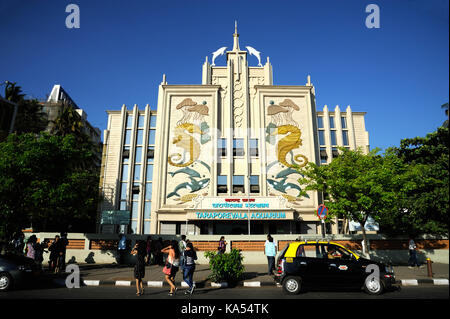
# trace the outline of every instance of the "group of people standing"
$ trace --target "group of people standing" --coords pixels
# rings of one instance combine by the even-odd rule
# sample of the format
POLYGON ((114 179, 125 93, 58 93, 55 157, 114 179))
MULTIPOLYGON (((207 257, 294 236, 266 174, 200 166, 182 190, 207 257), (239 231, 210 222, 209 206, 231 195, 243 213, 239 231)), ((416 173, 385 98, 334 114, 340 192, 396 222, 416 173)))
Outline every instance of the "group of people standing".
POLYGON ((49 260, 49 265, 48 270, 57 273, 65 269, 66 249, 68 244, 67 233, 61 233, 61 235, 56 235, 51 243, 49 239, 45 239, 41 242, 38 242, 36 235, 31 235, 25 243, 25 237, 23 233, 19 233, 12 239, 12 244, 16 253, 23 255, 34 260, 40 270, 43 270, 42 264, 44 259, 44 253, 50 253, 49 260))
MULTIPOLYGON (((175 277, 181 267, 183 273, 183 278, 189 287, 185 292, 185 294, 191 294, 194 292, 195 286, 193 282, 193 277, 195 269, 195 260, 197 260, 197 255, 192 243, 187 240, 185 235, 182 235, 180 241, 173 240, 165 247, 157 253, 168 254, 164 264, 163 271, 166 281, 170 287, 169 295, 172 296, 176 294, 177 290, 175 283, 175 277)), ((147 247, 152 247, 150 242, 141 240, 137 241, 131 252, 132 255, 136 256, 136 263, 134 269, 134 275, 136 282, 136 295, 140 296, 144 294, 143 281, 142 281, 145 276, 145 267, 151 257, 152 250, 147 247)), ((159 258, 155 254, 155 259, 159 258)))

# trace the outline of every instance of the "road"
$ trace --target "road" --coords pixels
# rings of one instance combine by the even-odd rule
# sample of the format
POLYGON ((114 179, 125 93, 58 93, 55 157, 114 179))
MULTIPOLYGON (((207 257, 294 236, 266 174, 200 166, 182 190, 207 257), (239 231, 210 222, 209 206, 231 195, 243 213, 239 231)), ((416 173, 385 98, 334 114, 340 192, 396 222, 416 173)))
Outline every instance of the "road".
POLYGON ((134 286, 130 287, 123 287, 109 286, 72 288, 74 289, 52 287, 43 289, 36 288, 19 290, 0 293, 0 301, 11 299, 157 299, 180 300, 223 299, 241 300, 246 299, 260 300, 267 299, 321 300, 330 299, 365 299, 369 300, 392 299, 449 299, 449 286, 442 286, 428 285, 427 284, 416 286, 406 286, 394 291, 387 292, 379 296, 373 296, 357 291, 312 291, 292 296, 284 294, 281 288, 277 287, 260 287, 256 288, 244 287, 229 288, 225 289, 211 288, 200 288, 196 290, 194 295, 190 296, 184 295, 184 288, 180 288, 176 296, 172 297, 168 296, 169 287, 157 288, 146 288, 144 296, 135 296, 136 291, 134 286))
POLYGON ((135 316, 139 314, 154 317, 158 312, 164 318, 188 319, 205 318, 253 318, 262 319, 285 318, 298 318, 300 313, 330 313, 332 318, 347 318, 353 314, 375 315, 380 318, 387 313, 391 317, 397 314, 400 316, 419 315, 423 310, 436 316, 447 307, 449 295, 449 286, 420 285, 403 287, 398 290, 385 293, 380 296, 371 296, 359 291, 320 291, 308 292, 293 296, 285 295, 280 287, 261 287, 257 288, 241 287, 223 289, 213 288, 199 288, 192 297, 184 295, 184 289, 180 289, 177 295, 172 297, 168 296, 168 288, 146 288, 144 296, 135 296, 135 287, 122 287, 108 286, 72 288, 74 289, 49 287, 43 288, 25 289, 0 293, 0 309, 19 309, 20 313, 27 313, 28 308, 33 310, 33 318, 47 318, 56 311, 65 317, 84 318, 114 318, 135 316))

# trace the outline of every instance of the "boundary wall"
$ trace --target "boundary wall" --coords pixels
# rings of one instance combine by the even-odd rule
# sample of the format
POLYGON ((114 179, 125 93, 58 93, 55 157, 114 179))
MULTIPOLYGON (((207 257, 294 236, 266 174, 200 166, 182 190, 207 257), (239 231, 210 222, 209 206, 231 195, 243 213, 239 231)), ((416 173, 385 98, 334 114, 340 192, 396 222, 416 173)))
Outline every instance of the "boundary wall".
MULTIPOLYGON (((69 243, 66 254, 66 263, 106 264, 117 262, 117 247, 119 239, 119 235, 99 234, 68 233, 69 243)), ((408 246, 409 238, 388 238, 382 235, 372 235, 367 235, 369 242, 371 259, 395 265, 406 265, 409 257, 408 246)), ((227 243, 227 251, 234 249, 240 249, 244 257, 244 264, 264 264, 268 262, 264 252, 264 245, 267 235, 224 235, 227 243)), ((426 258, 430 258, 434 262, 449 264, 449 238, 425 236, 415 239, 418 250, 419 262, 426 263, 426 258)), ((320 240, 331 241, 341 244, 362 256, 362 235, 330 235, 324 239, 319 235, 272 235, 277 245, 278 253, 290 242, 294 241, 300 236, 301 240, 309 240, 313 241, 320 240)), ((186 237, 193 243, 198 255, 197 264, 207 264, 208 260, 204 256, 204 252, 217 250, 219 240, 221 235, 190 235, 186 237)), ((165 246, 172 240, 180 240, 180 235, 160 235, 155 235, 127 235, 127 246, 130 251, 137 240, 146 240, 148 236, 155 240, 161 237, 165 246)), ((60 233, 34 233, 40 242, 46 239, 51 240, 60 233)), ((134 263, 134 257, 127 253, 126 262, 134 263)), ((44 253, 44 266, 48 263, 49 253, 44 253)), ((26 238, 32 235, 33 233, 27 233, 26 238)))

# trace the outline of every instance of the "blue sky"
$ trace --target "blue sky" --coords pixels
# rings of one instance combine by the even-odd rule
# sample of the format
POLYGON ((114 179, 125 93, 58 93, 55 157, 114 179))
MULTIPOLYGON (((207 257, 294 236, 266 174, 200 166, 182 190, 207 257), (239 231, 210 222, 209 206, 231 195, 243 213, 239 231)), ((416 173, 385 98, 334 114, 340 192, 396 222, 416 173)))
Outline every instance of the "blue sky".
MULTIPOLYGON (((137 103, 142 110, 147 103, 156 108, 158 87, 165 72, 169 84, 201 84, 201 68, 206 56, 222 46, 232 47, 234 23, 237 19, 241 47, 252 46, 261 52, 263 63, 269 55, 272 64, 275 85, 305 85, 308 73, 316 89, 317 110, 321 110, 325 104, 332 109, 338 104, 343 110, 349 104, 353 111, 367 111, 366 121, 371 147, 383 148, 398 145, 403 138, 421 136, 433 131, 446 119, 440 106, 449 100, 449 5, 447 0, 407 0, 385 1, 365 0, 327 1, 218 1, 214 0, 156 1, 110 1, 76 0, 38 1, 0 0, 0 83, 6 80, 17 82, 30 97, 45 99, 54 84, 61 84, 79 106, 87 112, 89 121, 103 131, 107 125, 106 110, 119 109, 124 103, 130 108, 137 103), (80 29, 66 29, 66 6, 72 2, 80 7, 80 29), (380 29, 368 29, 365 25, 367 4, 376 3, 380 9, 380 29)), ((216 65, 225 65, 225 56, 216 59, 216 65)), ((257 59, 250 56, 250 65, 257 65, 257 59)))

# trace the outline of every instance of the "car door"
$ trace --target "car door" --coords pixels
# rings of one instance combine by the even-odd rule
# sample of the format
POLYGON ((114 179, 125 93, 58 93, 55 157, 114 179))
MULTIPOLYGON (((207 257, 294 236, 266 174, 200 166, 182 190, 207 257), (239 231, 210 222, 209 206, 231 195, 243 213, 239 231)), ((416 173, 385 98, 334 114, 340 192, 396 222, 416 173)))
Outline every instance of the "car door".
POLYGON ((351 254, 347 251, 340 247, 335 245, 330 244, 325 247, 328 253, 332 248, 336 253, 333 258, 327 253, 327 261, 329 269, 329 278, 331 286, 350 287, 354 287, 358 285, 360 281, 361 275, 361 267, 351 254))
POLYGON ((304 246, 306 258, 304 260, 306 272, 305 281, 311 286, 326 286, 329 279, 330 272, 328 267, 327 260, 323 258, 323 254, 321 250, 321 244, 309 244, 304 246))

